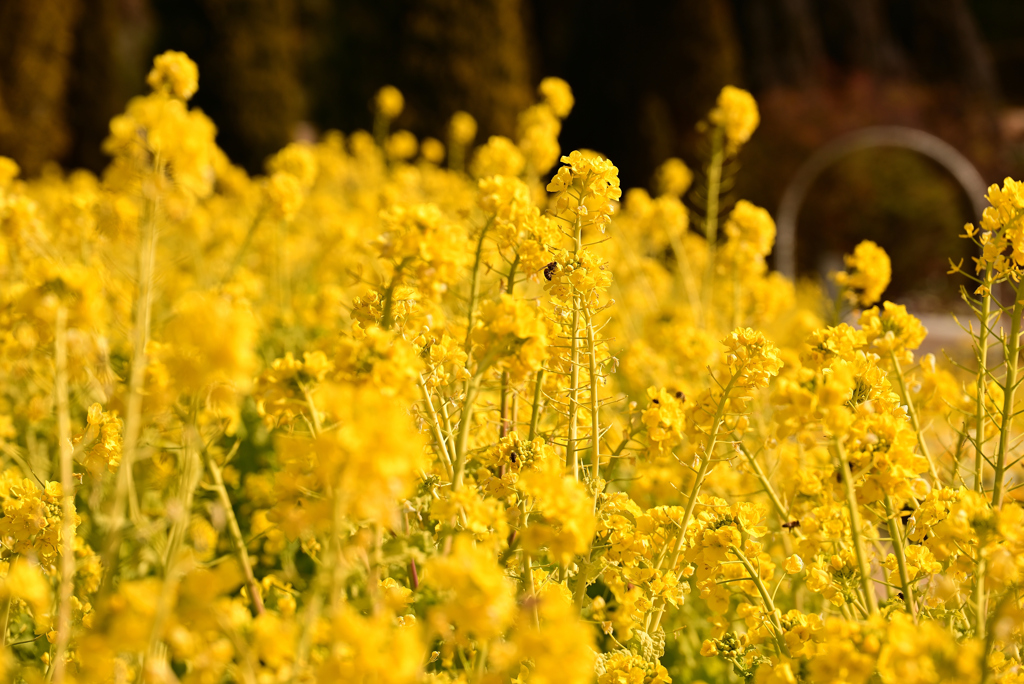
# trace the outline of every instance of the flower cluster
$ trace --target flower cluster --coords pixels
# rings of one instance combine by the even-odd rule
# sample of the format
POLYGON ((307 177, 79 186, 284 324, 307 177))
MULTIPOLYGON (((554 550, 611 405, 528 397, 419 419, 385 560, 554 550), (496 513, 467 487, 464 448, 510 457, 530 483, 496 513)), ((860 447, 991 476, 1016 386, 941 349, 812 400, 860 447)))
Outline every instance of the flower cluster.
POLYGON ((767 267, 776 229, 768 211, 724 194, 733 164, 759 123, 751 94, 727 86, 699 131, 710 139, 699 175, 677 158, 662 164, 650 189, 621 190, 616 166, 594 152, 562 152, 557 137, 575 102, 568 83, 547 77, 511 137, 494 136, 474 148, 477 123, 466 111, 453 115, 445 143, 400 129, 405 97, 389 85, 375 96, 373 128, 290 145, 268 158, 265 175, 249 176, 216 146, 214 123, 188 104, 198 85, 197 67, 182 53, 158 56, 145 94, 111 122, 108 170, 20 179, 17 164, 0 157, 0 671, 14 682, 378 682, 390 684, 666 684, 672 681, 743 681, 757 684, 1013 682, 1024 680, 1024 508, 1021 504, 1020 342, 1024 313, 1019 282, 1021 186, 1012 180, 988 192, 992 206, 967 234, 982 250, 965 297, 979 321, 967 324, 975 354, 952 353, 963 368, 921 352, 928 331, 907 308, 881 299, 891 273, 884 250, 866 241, 848 255, 831 308, 818 289, 798 287, 767 267))

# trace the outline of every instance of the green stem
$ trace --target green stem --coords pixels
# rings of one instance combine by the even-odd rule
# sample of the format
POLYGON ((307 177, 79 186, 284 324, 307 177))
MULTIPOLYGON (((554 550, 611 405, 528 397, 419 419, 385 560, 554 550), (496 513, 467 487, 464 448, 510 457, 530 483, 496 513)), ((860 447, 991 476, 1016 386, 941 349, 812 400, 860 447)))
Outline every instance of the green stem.
POLYGON ((391 120, 379 112, 376 112, 374 118, 374 138, 383 155, 385 147, 390 128, 391 120))
POLYGON ((249 596, 253 611, 257 616, 262 615, 265 611, 261 595, 247 550, 233 507, 231 500, 224 483, 220 467, 205 448, 202 452, 206 467, 213 479, 214 487, 226 516, 229 535, 231 539, 235 556, 241 567, 245 581, 246 590, 249 596))
POLYGON ((74 493, 69 392, 67 346, 67 309, 62 303, 56 311, 55 336, 55 388, 60 454, 60 477, 62 489, 61 552, 59 596, 59 608, 53 670, 53 681, 58 684, 63 682, 66 669, 65 657, 71 634, 72 610, 71 601, 74 588, 75 561, 74 546, 74 493))
POLYGON ((185 538, 191 519, 191 513, 195 490, 200 476, 198 445, 202 441, 195 426, 196 416, 195 401, 189 416, 189 422, 183 427, 182 462, 179 476, 177 496, 177 513, 173 520, 164 555, 164 570, 166 575, 171 575, 175 566, 179 549, 185 538))
POLYGON ((740 327, 742 320, 740 308, 741 302, 741 288, 738 274, 730 279, 731 281, 732 306, 731 329, 735 330, 740 327))
POLYGON ((577 445, 578 431, 577 418, 579 406, 579 341, 578 337, 580 306, 577 295, 573 293, 572 298, 573 308, 570 347, 570 383, 568 401, 568 430, 565 465, 567 469, 571 468, 574 479, 579 479, 577 445))
MULTIPOLYGON (((508 371, 503 371, 501 376, 500 395, 500 416, 499 437, 505 437, 511 429, 509 408, 510 379, 508 371)), ((515 286, 515 276, 520 260, 518 253, 511 265, 507 278, 505 290, 508 295, 512 296, 515 286)))
POLYGON ((790 515, 772 486, 771 483, 753 454, 741 443, 738 443, 739 451, 745 456, 765 490, 778 516, 783 523, 789 522, 790 515))
POLYGON ((987 360, 989 345, 989 329, 992 313, 992 269, 990 265, 986 271, 984 281, 985 291, 982 302, 982 311, 977 341, 978 357, 979 366, 976 391, 975 422, 975 479, 974 488, 979 494, 984 490, 984 458, 983 447, 986 422, 985 399, 987 392, 986 381, 988 373, 987 360))
POLYGON ((833 438, 833 444, 838 465, 843 482, 848 506, 850 513, 850 527, 863 589, 870 615, 878 613, 877 597, 873 588, 869 562, 864 544, 861 518, 852 476, 842 445, 837 438, 833 438))
MULTIPOLYGON (((701 486, 712 462, 730 393, 746 366, 740 366, 731 378, 725 387, 714 417, 707 445, 704 450, 701 465, 697 473, 687 501, 679 531, 671 551, 671 559, 668 567, 673 570, 678 562, 685 539, 686 529, 693 513, 701 486)), ((661 600, 661 604, 653 617, 649 633, 655 631, 659 625, 666 609, 665 602, 661 600)), ((663 554, 658 563, 658 569, 660 569, 665 556, 663 554)))
POLYGON ((532 409, 531 410, 531 417, 529 429, 528 440, 531 441, 536 438, 539 422, 541 410, 541 404, 543 400, 543 385, 545 370, 542 368, 536 372, 535 386, 532 409))
MULTIPOLYGON (((8 590, 7 594, 0 603, 0 648, 6 648, 7 644, 7 628, 10 623, 10 605, 13 598, 8 590)), ((18 554, 12 553, 7 562, 7 574, 10 575, 10 568, 14 567, 14 563, 18 562, 18 554)))
POLYGON ((263 217, 266 212, 265 204, 261 204, 255 215, 239 248, 231 262, 229 267, 220 280, 221 285, 227 283, 241 264, 247 253, 263 217))
POLYGON ((500 413, 499 438, 503 438, 508 434, 510 430, 509 381, 509 374, 507 370, 501 373, 499 407, 500 413))
POLYGON ((783 637, 784 631, 771 595, 752 563, 736 545, 730 545, 730 549, 737 557, 746 569, 750 579, 755 585, 766 609, 769 613, 772 624, 776 630, 775 638, 780 650, 788 658, 789 652, 783 637))
MULTIPOLYGON (((0 603, 0 648, 6 648, 7 644, 7 637, 12 599, 12 594, 8 591, 0 603)), ((10 570, 18 560, 18 554, 12 554, 8 563, 8 574, 10 574, 10 570)))
POLYGON ((916 624, 917 618, 914 596, 908 571, 904 547, 904 537, 899 527, 898 516, 894 509, 890 496, 886 495, 884 501, 887 519, 887 523, 894 552, 897 562, 899 574, 904 596, 904 601, 911 616, 916 624))
POLYGON ((703 319, 700 298, 693 277, 692 269, 684 246, 678 234, 673 232, 669 234, 670 245, 676 260, 678 276, 682 281, 690 307, 693 313, 693 319, 699 321, 703 319))
POLYGON ((520 261, 520 255, 516 253, 516 256, 510 267, 510 269, 506 279, 506 286, 505 290, 507 294, 512 295, 515 285, 515 278, 520 261))
MULTIPOLYGON (((142 412, 146 371, 148 366, 147 348, 149 340, 154 287, 155 262, 159 239, 157 198, 145 195, 146 216, 139 224, 139 241, 137 259, 138 290, 134 304, 134 319, 132 333, 132 359, 130 367, 121 459, 117 470, 114 503, 102 563, 104 569, 103 594, 112 587, 113 577, 119 564, 117 556, 123 536, 127 509, 130 520, 135 524, 140 516, 133 475, 142 425, 142 412)), ((163 176, 163 165, 158 156, 153 163, 156 176, 163 176)))
POLYGON ((487 222, 481 230, 476 247, 474 263, 472 273, 470 294, 468 302, 467 327, 464 348, 467 354, 471 354, 471 337, 475 321, 475 312, 479 291, 480 283, 483 248, 486 235, 493 222, 493 217, 487 221, 487 222))
POLYGON ((986 634, 987 602, 986 598, 985 575, 987 567, 987 563, 985 559, 979 557, 976 568, 976 579, 972 598, 975 608, 975 638, 980 639, 986 639, 986 634))
MULTIPOLYGON (((592 455, 591 482, 596 483, 600 475, 600 428, 599 413, 600 405, 598 391, 599 378, 597 364, 597 355, 595 333, 593 323, 593 317, 588 308, 584 309, 587 335, 589 362, 590 384, 591 439, 592 443, 592 455)), ((595 486, 594 503, 594 510, 596 514, 598 497, 600 493, 595 486)))
POLYGON ((1003 389, 1004 397, 998 449, 996 457, 992 499, 992 508, 999 508, 1002 503, 1004 488, 1005 461, 1011 433, 1015 394, 1017 386, 1018 361, 1022 314, 1024 314, 1024 300, 1022 300, 1020 291, 1014 291, 1015 301, 1011 316, 1011 331, 1005 352, 1006 375, 1003 389))
POLYGON ((446 471, 450 478, 454 479, 454 469, 441 428, 438 416, 425 383, 421 375, 419 382, 423 403, 427 406, 429 415, 431 419, 430 426, 433 432, 437 448, 438 455, 441 459, 446 471))
POLYGON ((993 628, 994 623, 999 620, 1008 604, 1012 603, 1016 604, 1018 600, 1018 592, 1012 591, 1007 591, 1002 597, 988 618, 982 621, 987 623, 983 637, 984 641, 984 646, 981 655, 981 671, 980 684, 986 684, 990 679, 991 672, 989 662, 989 658, 994 648, 996 639, 996 634, 993 628))
POLYGON ((325 587, 324 582, 320 577, 324 572, 318 571, 317 576, 313 584, 313 594, 306 605, 302 621, 302 628, 296 650, 296 671, 301 672, 305 669, 312 647, 312 643, 317 624, 323 609, 325 587))
MULTIPOLYGON (((591 477, 590 481, 594 491, 593 504, 593 512, 597 515, 598 503, 603 488, 598 485, 600 473, 600 434, 598 384, 598 374, 596 356, 596 342, 592 316, 589 306, 583 308, 587 334, 589 362, 592 459, 591 477)), ((582 607, 583 602, 586 597, 587 575, 585 568, 591 563, 592 555, 593 537, 587 551, 584 567, 579 570, 574 591, 574 602, 577 607, 582 607)))
POLYGON ((479 649, 477 655, 474 682, 483 682, 486 669, 486 665, 488 657, 489 643, 485 642, 479 649))
POLYGON ((318 410, 313 399, 311 390, 306 384, 298 383, 300 389, 303 394, 304 400, 306 407, 310 414, 310 424, 314 438, 318 438, 322 431, 322 427, 318 410))
POLYGON ((182 427, 182 462, 179 473, 176 510, 167 537, 163 560, 164 575, 149 636, 149 645, 143 660, 142 671, 159 666, 153 663, 167 663, 167 648, 163 640, 166 625, 173 612, 173 606, 183 572, 177 560, 180 548, 186 536, 190 522, 195 490, 201 477, 200 452, 201 437, 196 426, 197 400, 193 397, 189 413, 182 427))
POLYGON ((702 290, 703 298, 703 309, 706 317, 705 324, 706 329, 711 327, 711 300, 716 264, 715 260, 720 196, 722 167, 724 162, 723 133, 721 127, 715 127, 711 135, 712 151, 707 173, 708 183, 707 213, 705 219, 705 234, 707 245, 707 261, 705 277, 702 290))
POLYGON ((891 360, 900 390, 908 410, 908 414, 917 437, 918 446, 928 463, 930 473, 936 486, 941 485, 939 475, 921 430, 918 414, 907 386, 900 362, 894 352, 890 351, 889 355, 891 360))
POLYGON ((532 571, 532 558, 530 554, 524 550, 523 553, 523 571, 525 575, 526 587, 528 593, 530 605, 530 611, 533 623, 536 628, 540 625, 536 585, 532 571))
POLYGON ((400 281, 400 276, 402 271, 407 265, 411 261, 411 257, 405 257, 395 268, 394 273, 384 294, 384 302, 381 320, 381 328, 385 330, 390 330, 393 324, 393 304, 394 292, 400 281))
POLYGON ((468 380, 462 414, 459 421, 459 428, 456 445, 456 459, 454 465, 454 473, 452 483, 452 491, 457 491, 463 484, 465 466, 467 458, 469 435, 475 407, 475 403, 483 376, 490 365, 491 359, 485 359, 488 363, 482 363, 475 376, 468 380))
MULTIPOLYGON (((583 305, 582 294, 577 292, 574 286, 571 298, 573 308, 571 328, 569 332, 570 338, 570 383, 568 401, 568 430, 565 465, 572 470, 573 477, 579 480, 578 445, 578 429, 577 418, 579 407, 579 359, 580 347, 579 343, 580 317, 580 312, 583 305)), ((582 220, 577 210, 574 227, 574 257, 578 256, 582 248, 582 220)), ((578 198, 577 209, 583 205, 583 195, 578 198)))

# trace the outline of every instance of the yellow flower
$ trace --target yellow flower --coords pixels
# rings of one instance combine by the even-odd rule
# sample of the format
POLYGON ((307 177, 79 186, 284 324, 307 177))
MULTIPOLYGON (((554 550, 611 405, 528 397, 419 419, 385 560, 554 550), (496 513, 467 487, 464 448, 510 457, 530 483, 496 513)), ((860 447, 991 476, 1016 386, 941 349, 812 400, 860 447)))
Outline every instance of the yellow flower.
POLYGON ((295 177, 303 189, 308 189, 315 184, 319 170, 319 166, 313 146, 305 143, 290 143, 270 158, 267 163, 267 170, 273 174, 280 172, 285 172, 295 177))
POLYGON ((917 318, 908 313, 905 306, 886 301, 881 312, 877 306, 863 312, 859 322, 865 333, 867 342, 884 354, 893 353, 899 361, 906 363, 913 363, 913 351, 919 347, 927 335, 927 330, 917 318))
POLYGON ((377 111, 380 115, 389 120, 397 118, 403 111, 405 104, 404 97, 399 89, 390 85, 381 88, 377 93, 374 100, 377 111))
POLYGON ((427 161, 434 164, 440 164, 445 156, 445 145, 439 140, 432 137, 427 137, 422 140, 420 144, 420 152, 423 158, 427 161))
POLYGON ((165 91, 183 100, 189 100, 198 89, 198 69, 195 63, 183 52, 169 50, 154 58, 154 65, 147 77, 147 82, 154 91, 165 91))
POLYGON ((13 159, 4 156, 0 156, 0 190, 4 189, 10 186, 11 182, 19 175, 20 169, 18 165, 13 159))
POLYGON ((612 274, 604 259, 591 250, 584 248, 576 255, 567 250, 562 250, 554 255, 554 261, 545 268, 546 288, 557 301, 569 303, 575 293, 591 294, 605 290, 612 284, 612 274))
POLYGON ((888 626, 886 642, 880 653, 877 666, 880 679, 885 684, 924 684, 934 682, 957 684, 979 681, 982 645, 977 639, 957 640, 942 623, 925 620, 916 625, 909 616, 903 613, 894 613, 888 626))
POLYGON ((618 174, 618 169, 608 160, 598 155, 586 155, 577 150, 561 158, 563 165, 547 186, 547 191, 555 194, 553 201, 558 214, 569 209, 584 218, 584 225, 591 223, 601 226, 607 225, 614 210, 613 202, 617 202, 621 197, 618 174))
POLYGON ((383 591, 388 608, 394 611, 400 611, 407 607, 412 600, 412 590, 398 583, 395 579, 389 577, 379 581, 379 587, 383 591))
POLYGON ((406 130, 399 130, 390 135, 385 144, 385 149, 389 159, 405 161, 415 156, 419 144, 414 134, 406 130))
POLYGON ((767 256, 772 250, 775 241, 776 231, 776 226, 768 211, 745 200, 739 200, 725 221, 723 228, 726 235, 730 241, 735 241, 745 246, 755 255, 762 258, 767 256))
POLYGON ((378 684, 413 684, 423 681, 423 670, 428 653, 419 625, 415 621, 405 620, 401 624, 386 610, 369 617, 358 614, 346 601, 323 632, 324 641, 331 646, 318 661, 313 677, 316 682, 374 682, 378 684))
POLYGON ((866 240, 858 244, 852 253, 843 256, 847 271, 836 272, 832 276, 835 281, 844 291, 844 295, 852 305, 859 307, 869 307, 880 299, 882 294, 888 286, 891 279, 891 262, 885 251, 874 242, 866 240))
POLYGON ((656 190, 659 195, 669 195, 680 198, 689 188, 693 180, 693 173, 681 159, 673 157, 666 160, 655 170, 655 182, 656 190))
POLYGON ((481 304, 478 321, 472 333, 473 341, 483 348, 499 355, 500 366, 508 369, 513 379, 519 381, 529 373, 538 371, 548 356, 547 325, 540 311, 525 300, 516 298, 503 292, 497 300, 486 301, 481 304))
POLYGON ((651 402, 642 414, 642 420, 647 429, 649 454, 655 457, 668 454, 683 441, 686 423, 684 410, 685 398, 681 391, 671 392, 664 388, 650 387, 647 392, 651 402))
POLYGON ((539 174, 547 173, 558 160, 560 153, 558 138, 561 131, 561 123, 548 104, 541 104, 528 108, 519 115, 517 125, 517 144, 533 172, 539 174))
POLYGON ((571 111, 574 105, 574 98, 570 86, 563 79, 555 77, 545 77, 538 86, 538 92, 557 117, 564 120, 571 111))
MULTIPOLYGON (((62 488, 60 483, 48 481, 42 489, 32 480, 19 477, 15 470, 6 470, 0 476, 0 506, 4 515, 0 518, 0 541, 14 553, 23 555, 34 553, 44 565, 52 565, 62 553, 62 488)), ((73 529, 77 526, 78 518, 75 514, 73 529)))
POLYGON ((556 459, 546 459, 543 470, 531 470, 520 476, 524 492, 534 501, 529 525, 523 534, 524 547, 538 552, 546 547, 556 563, 569 563, 574 555, 586 553, 590 547, 597 524, 593 511, 593 498, 583 483, 570 476, 564 475, 556 459))
POLYGON ((501 136, 491 136, 485 144, 477 148, 469 167, 472 175, 477 178, 495 175, 500 175, 513 177, 518 176, 522 173, 525 166, 526 160, 519 148, 508 138, 501 136))
POLYGON ((463 535, 456 538, 450 555, 433 557, 423 568, 423 583, 441 593, 444 599, 430 614, 429 619, 432 626, 445 638, 452 629, 457 640, 463 641, 469 637, 486 640, 501 636, 514 619, 516 608, 514 587, 497 564, 493 555, 487 547, 475 545, 469 537, 463 535))
POLYGON ((709 115, 709 121, 713 124, 723 128, 729 147, 734 151, 747 142, 760 123, 760 116, 756 102, 750 93, 742 89, 730 85, 724 87, 718 97, 716 106, 709 115))
POLYGON ((622 651, 616 651, 606 655, 603 662, 599 662, 597 684, 670 684, 671 682, 666 669, 659 663, 652 663, 642 656, 622 651))
POLYGON ((171 376, 183 392, 197 392, 216 382, 225 382, 242 389, 247 389, 257 369, 258 361, 254 350, 257 331, 257 322, 246 304, 224 296, 197 291, 188 293, 180 298, 174 310, 174 315, 166 325, 164 335, 167 345, 163 351, 163 361, 170 370, 171 376))
POLYGON ((73 440, 75 445, 82 443, 87 446, 83 463, 92 476, 98 477, 105 471, 116 472, 120 462, 122 442, 121 431, 122 427, 116 411, 105 413, 99 404, 94 404, 88 409, 87 419, 88 427, 87 431, 73 440))
POLYGON ((449 126, 449 132, 452 142, 459 145, 465 146, 470 144, 476 136, 478 128, 475 118, 467 112, 463 111, 459 111, 452 115, 449 126))
POLYGON ((25 559, 14 559, 9 564, 6 576, 0 580, 0 595, 6 596, 7 600, 18 599, 25 602, 31 609, 35 624, 41 626, 46 624, 46 618, 51 608, 52 588, 37 564, 25 559))
POLYGON ((749 328, 739 328, 722 341, 727 353, 726 362, 731 372, 739 376, 737 387, 756 389, 767 387, 770 379, 778 374, 783 365, 778 348, 764 337, 764 335, 749 328))
POLYGON ((528 681, 532 684, 587 684, 593 680, 595 655, 594 646, 594 631, 591 626, 581 619, 572 601, 562 600, 551 591, 546 591, 537 598, 537 612, 540 624, 535 628, 528 609, 524 608, 517 619, 517 629, 513 640, 521 660, 530 662, 528 681))
POLYGON ((392 262, 399 270, 395 277, 404 277, 408 274, 419 287, 415 292, 416 297, 422 291, 439 294, 462 275, 461 267, 468 262, 472 255, 458 247, 463 238, 461 227, 444 214, 438 204, 394 205, 380 214, 385 230, 374 243, 380 256, 392 262))
POLYGON ((279 499, 271 516, 293 539, 308 530, 302 526, 330 524, 333 515, 331 506, 336 504, 340 513, 362 520, 371 520, 388 527, 396 526, 400 519, 399 510, 402 500, 411 495, 425 463, 422 437, 415 429, 407 412, 394 400, 383 396, 375 387, 325 384, 318 387, 313 398, 317 411, 332 428, 310 438, 300 434, 279 434, 276 445, 283 468, 275 484, 279 499), (321 494, 329 483, 338 502, 332 502, 321 494), (389 454, 387 459, 377 457, 378 451, 389 454))
POLYGON ((988 268, 992 268, 997 279, 1009 273, 1018 271, 1020 265, 1024 263, 1024 229, 1021 228, 1019 218, 1024 207, 1024 183, 1006 177, 1002 187, 994 184, 989 187, 986 197, 991 206, 985 209, 978 228, 969 223, 965 228, 965 236, 973 240, 982 247, 982 256, 975 259, 977 272, 981 272, 988 268))
POLYGON ((273 209, 275 214, 285 221, 293 221, 305 202, 305 194, 300 180, 294 175, 285 171, 279 171, 272 174, 266 185, 266 192, 270 205, 273 209))

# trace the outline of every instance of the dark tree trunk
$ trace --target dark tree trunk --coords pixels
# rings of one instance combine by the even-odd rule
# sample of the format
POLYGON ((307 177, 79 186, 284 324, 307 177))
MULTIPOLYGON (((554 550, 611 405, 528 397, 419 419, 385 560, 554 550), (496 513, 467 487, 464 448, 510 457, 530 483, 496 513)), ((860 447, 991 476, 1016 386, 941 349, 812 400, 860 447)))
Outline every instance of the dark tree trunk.
POLYGON ((16 159, 27 176, 37 173, 45 161, 62 157, 69 149, 71 140, 67 119, 67 98, 75 29, 82 6, 75 0, 0 0, 0 154, 16 159))
POLYGON ((405 24, 407 38, 401 50, 402 68, 416 87, 413 93, 416 109, 428 129, 439 130, 453 111, 464 108, 478 118, 483 133, 514 134, 517 113, 533 103, 535 85, 531 73, 522 3, 518 0, 420 0, 411 4, 405 24))
POLYGON ((997 91, 995 76, 989 52, 983 41, 973 16, 964 0, 913 0, 915 18, 910 46, 916 66, 930 82, 954 84, 974 94, 990 98, 995 96, 997 91))

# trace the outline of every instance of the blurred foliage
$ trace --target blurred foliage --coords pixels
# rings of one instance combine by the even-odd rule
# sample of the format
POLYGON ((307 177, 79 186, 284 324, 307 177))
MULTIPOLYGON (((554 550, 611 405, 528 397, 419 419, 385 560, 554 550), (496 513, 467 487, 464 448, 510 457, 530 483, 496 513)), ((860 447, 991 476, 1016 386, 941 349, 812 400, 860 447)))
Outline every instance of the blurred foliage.
POLYGON ((162 21, 156 52, 166 48, 183 49, 195 57, 203 76, 195 103, 212 117, 219 127, 218 142, 235 161, 251 169, 261 168, 264 159, 294 138, 296 124, 306 116, 305 91, 300 79, 299 64, 302 37, 299 28, 299 5, 289 0, 153 0, 153 5, 162 21))
MULTIPOLYGON (((863 126, 884 123, 913 126, 933 132, 965 153, 990 180, 1017 173, 1024 162, 1024 147, 1000 125, 1000 104, 1024 101, 1024 51, 1018 38, 1024 15, 1020 0, 831 0, 654 0, 644 3, 585 0, 417 0, 0 0, 0 153, 15 157, 29 176, 39 173, 46 159, 99 171, 108 161, 98 150, 109 120, 128 98, 143 91, 143 75, 152 55, 165 49, 183 49, 195 58, 204 76, 195 103, 219 125, 218 143, 235 162, 256 173, 269 154, 294 139, 310 139, 320 130, 370 128, 372 94, 386 82, 401 87, 408 101, 394 127, 444 139, 448 114, 459 109, 470 112, 481 125, 477 140, 516 133, 512 114, 533 102, 532 84, 549 74, 571 82, 580 103, 561 134, 566 146, 595 148, 619 161, 627 185, 643 185, 661 161, 674 155, 693 163, 700 157, 694 126, 724 83, 749 86, 762 102, 765 133, 744 152, 740 191, 766 207, 775 207, 788 179, 813 150, 838 135, 863 126)), ((808 212, 817 221, 842 228, 837 241, 848 247, 854 235, 873 235, 885 225, 896 237, 878 238, 897 254, 911 247, 904 236, 941 226, 840 210, 838 198, 808 212)), ((928 189, 905 193, 904 202, 927 201, 928 189)), ((937 176, 915 171, 904 180, 915 184, 937 176)), ((894 282, 897 295, 924 284, 894 282)), ((858 205, 881 207, 892 203, 878 197, 858 205)), ((930 206, 912 206, 907 213, 928 216, 930 206)), ((972 218, 961 210, 949 224, 972 218)))
POLYGON ((30 2, 0 2, 0 151, 17 159, 27 173, 38 173, 44 161, 65 155, 70 143, 66 97, 71 69, 71 55, 74 48, 74 29, 82 8, 79 0, 34 0, 30 2))
POLYGON ((956 298, 958 284, 948 277, 949 260, 969 259, 971 246, 958 237, 970 215, 970 205, 962 188, 943 168, 913 152, 899 149, 872 149, 853 154, 824 173, 815 184, 802 215, 798 244, 802 271, 815 271, 819 254, 831 254, 837 263, 839 256, 865 238, 876 242, 891 255, 893 276, 891 289, 905 292, 919 307, 937 304, 922 296, 923 290, 948 300, 956 298))

